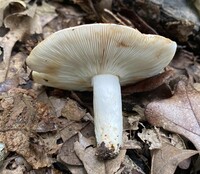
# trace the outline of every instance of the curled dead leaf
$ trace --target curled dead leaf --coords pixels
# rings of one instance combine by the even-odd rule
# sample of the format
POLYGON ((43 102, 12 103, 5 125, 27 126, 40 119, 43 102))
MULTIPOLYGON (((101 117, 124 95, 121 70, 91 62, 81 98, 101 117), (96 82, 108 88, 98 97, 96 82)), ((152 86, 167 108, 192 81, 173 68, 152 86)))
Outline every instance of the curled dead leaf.
POLYGON ((129 85, 122 88, 122 94, 124 95, 128 95, 133 93, 140 92, 150 91, 154 89, 155 89, 163 84, 167 80, 172 77, 174 73, 172 72, 174 71, 168 70, 170 71, 166 71, 153 77, 151 77, 149 78, 132 85, 129 85))
POLYGON ((21 12, 19 11, 24 11, 26 8, 26 3, 24 1, 20 0, 7 0, 5 1, 1 0, 0 3, 0 26, 4 25, 3 24, 4 17, 8 15, 10 11, 11 12, 12 10, 12 13, 21 12))

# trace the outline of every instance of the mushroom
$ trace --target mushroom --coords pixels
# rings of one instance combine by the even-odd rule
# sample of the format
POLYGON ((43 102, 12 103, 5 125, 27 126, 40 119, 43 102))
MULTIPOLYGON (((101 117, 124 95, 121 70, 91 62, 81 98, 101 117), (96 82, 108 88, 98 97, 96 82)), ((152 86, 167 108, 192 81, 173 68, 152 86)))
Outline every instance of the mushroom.
POLYGON ((101 158, 106 159, 115 157, 119 152, 123 144, 122 135, 123 129, 122 112, 121 89, 120 84, 124 85, 137 82, 149 77, 156 75, 162 71, 170 62, 174 55, 177 47, 176 43, 164 37, 158 35, 142 34, 137 30, 130 27, 114 24, 88 24, 65 29, 58 31, 51 35, 35 47, 30 54, 26 61, 28 66, 32 69, 32 77, 35 82, 48 86, 69 90, 79 90, 77 91, 93 90, 94 123, 95 127, 95 132, 97 144, 97 155, 101 158))

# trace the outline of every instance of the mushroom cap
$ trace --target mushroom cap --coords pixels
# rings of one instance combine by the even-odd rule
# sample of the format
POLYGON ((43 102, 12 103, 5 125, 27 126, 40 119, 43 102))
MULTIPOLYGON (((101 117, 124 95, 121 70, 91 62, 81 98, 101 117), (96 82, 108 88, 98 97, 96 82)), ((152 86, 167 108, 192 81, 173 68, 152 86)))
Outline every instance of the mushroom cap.
POLYGON ((175 53, 177 47, 176 43, 164 37, 158 35, 144 34, 141 33, 136 29, 130 27, 114 24, 88 24, 86 25, 82 25, 61 30, 56 32, 40 43, 33 49, 26 61, 28 66, 33 70, 32 75, 35 82, 48 86, 70 90, 90 90, 92 85, 91 82, 92 78, 96 75, 103 74, 110 74, 118 76, 120 81, 120 84, 123 85, 137 82, 141 80, 155 75, 159 73, 169 64, 175 53))

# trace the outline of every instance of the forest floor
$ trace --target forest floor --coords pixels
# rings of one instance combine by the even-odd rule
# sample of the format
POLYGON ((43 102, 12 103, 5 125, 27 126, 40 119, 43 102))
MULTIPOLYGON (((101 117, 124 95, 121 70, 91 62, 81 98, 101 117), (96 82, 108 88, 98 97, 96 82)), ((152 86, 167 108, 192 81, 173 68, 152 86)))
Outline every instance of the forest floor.
POLYGON ((98 1, 86 0, 52 0, 47 1, 37 0, 12 0, 6 1, 0 0, 0 90, 0 174, 85 174, 149 174, 197 174, 200 170, 200 160, 199 156, 200 144, 200 54, 198 12, 193 4, 186 4, 183 11, 192 19, 186 19, 176 16, 179 12, 169 13, 170 4, 163 6, 155 1, 130 0, 102 0, 98 1), (174 58, 161 74, 122 88, 122 101, 124 121, 124 145, 117 157, 111 160, 99 160, 96 155, 96 146, 93 119, 93 93, 62 90, 43 86, 34 82, 31 78, 31 71, 24 62, 34 47, 44 39, 56 31, 66 28, 91 23, 113 23, 133 27, 146 34, 159 34, 176 41, 178 46, 174 58))

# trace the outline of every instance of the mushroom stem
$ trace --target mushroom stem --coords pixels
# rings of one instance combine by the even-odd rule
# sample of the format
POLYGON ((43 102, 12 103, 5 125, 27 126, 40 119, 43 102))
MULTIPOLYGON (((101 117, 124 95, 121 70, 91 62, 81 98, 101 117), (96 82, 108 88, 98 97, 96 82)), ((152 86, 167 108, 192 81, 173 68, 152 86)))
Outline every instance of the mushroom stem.
POLYGON ((97 153, 98 157, 105 159, 107 159, 115 157, 119 152, 120 148, 122 145, 122 133, 123 129, 122 116, 122 108, 121 93, 121 89, 118 77, 113 75, 105 74, 101 74, 103 75, 98 75, 94 76, 92 80, 93 90, 93 95, 94 117, 95 131, 97 143, 97 153))

